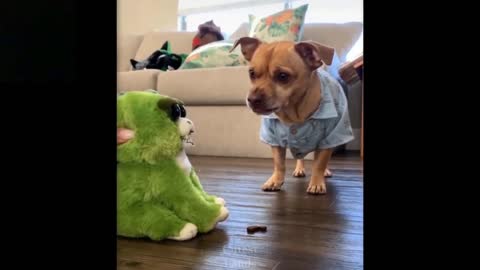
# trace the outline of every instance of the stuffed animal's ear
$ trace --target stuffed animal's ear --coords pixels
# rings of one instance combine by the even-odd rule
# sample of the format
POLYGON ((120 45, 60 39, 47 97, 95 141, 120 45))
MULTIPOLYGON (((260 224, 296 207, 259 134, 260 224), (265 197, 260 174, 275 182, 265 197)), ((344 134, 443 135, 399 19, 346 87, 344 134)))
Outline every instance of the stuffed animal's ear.
POLYGON ((163 51, 171 52, 171 47, 169 41, 165 41, 160 50, 165 50, 163 51))
POLYGON ((167 50, 168 46, 168 42, 167 41, 165 42, 164 43, 161 48, 161 50, 167 50))
POLYGON ((117 128, 117 145, 123 144, 128 142, 129 140, 133 139, 135 135, 133 130, 128 129, 124 128, 117 128))
POLYGON ((130 62, 133 68, 135 69, 136 68, 136 64, 139 62, 133 59, 130 59, 130 62))

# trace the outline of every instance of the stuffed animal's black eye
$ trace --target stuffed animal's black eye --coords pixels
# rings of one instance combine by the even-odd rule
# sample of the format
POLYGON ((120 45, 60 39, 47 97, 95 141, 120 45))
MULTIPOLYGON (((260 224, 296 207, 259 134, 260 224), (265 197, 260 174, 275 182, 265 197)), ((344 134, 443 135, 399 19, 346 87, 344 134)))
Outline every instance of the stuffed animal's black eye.
POLYGON ((172 104, 171 109, 170 116, 172 120, 172 121, 176 122, 179 118, 181 115, 181 109, 179 105, 180 104, 172 104))
POLYGON ((179 105, 181 112, 180 116, 183 118, 186 117, 186 111, 183 105, 179 105))

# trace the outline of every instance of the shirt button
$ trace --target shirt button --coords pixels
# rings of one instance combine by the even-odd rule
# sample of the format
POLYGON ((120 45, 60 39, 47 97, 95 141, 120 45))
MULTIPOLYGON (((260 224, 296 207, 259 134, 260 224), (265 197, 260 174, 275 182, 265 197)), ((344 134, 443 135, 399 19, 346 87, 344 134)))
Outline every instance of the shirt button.
POLYGON ((295 135, 297 133, 297 129, 293 127, 290 129, 291 134, 295 135))

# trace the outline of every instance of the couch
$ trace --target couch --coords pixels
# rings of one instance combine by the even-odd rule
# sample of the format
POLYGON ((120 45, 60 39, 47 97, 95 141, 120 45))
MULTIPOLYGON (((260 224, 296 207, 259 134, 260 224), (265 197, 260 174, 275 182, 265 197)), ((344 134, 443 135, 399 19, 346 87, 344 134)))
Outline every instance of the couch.
MULTIPOLYGON (((171 43, 173 53, 190 53, 194 32, 157 32, 153 31, 143 35, 120 36, 118 40, 117 61, 117 92, 137 90, 154 89, 163 94, 178 98, 185 102, 187 111, 187 117, 194 121, 196 129, 194 139, 196 146, 187 150, 189 155, 271 158, 271 149, 259 141, 259 133, 260 117, 252 113, 245 104, 246 95, 250 85, 246 66, 208 68, 167 71, 151 70, 132 71, 129 59, 144 60, 154 51, 162 46, 163 42, 167 40, 171 43)), ((336 51, 333 64, 326 69, 341 81, 345 88, 349 102, 352 125, 355 130, 360 127, 360 106, 361 100, 354 86, 345 85, 338 76, 338 69, 345 60, 348 52, 358 39, 362 32, 363 24, 356 22, 341 24, 308 24, 304 26, 303 40, 313 40, 334 47, 336 51)), ((230 38, 231 40, 248 35, 248 24, 242 24, 239 28, 230 38)), ((347 148, 359 150, 358 136, 347 148)), ((287 158, 293 158, 288 151, 287 158)), ((305 158, 312 159, 312 153, 305 158)))

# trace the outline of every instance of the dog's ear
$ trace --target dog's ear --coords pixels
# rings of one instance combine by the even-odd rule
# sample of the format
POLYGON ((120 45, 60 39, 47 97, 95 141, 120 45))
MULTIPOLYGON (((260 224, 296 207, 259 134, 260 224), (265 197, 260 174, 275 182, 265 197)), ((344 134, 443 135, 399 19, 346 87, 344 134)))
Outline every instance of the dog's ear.
POLYGON ((261 43, 262 42, 258 39, 249 37, 242 37, 236 41, 233 47, 230 51, 231 53, 240 43, 241 47, 241 50, 244 57, 247 61, 250 61, 255 51, 261 43))
POLYGON ((305 42, 300 42, 295 45, 295 49, 300 56, 307 65, 313 70, 317 69, 324 63, 328 65, 332 64, 334 53, 334 48, 312 41, 303 41, 305 42))
POLYGON ((117 145, 119 145, 127 142, 135 137, 134 132, 134 131, 129 129, 123 128, 117 128, 117 145))
POLYGON ((135 69, 136 68, 136 64, 139 62, 133 59, 130 59, 130 62, 133 68, 135 69))

